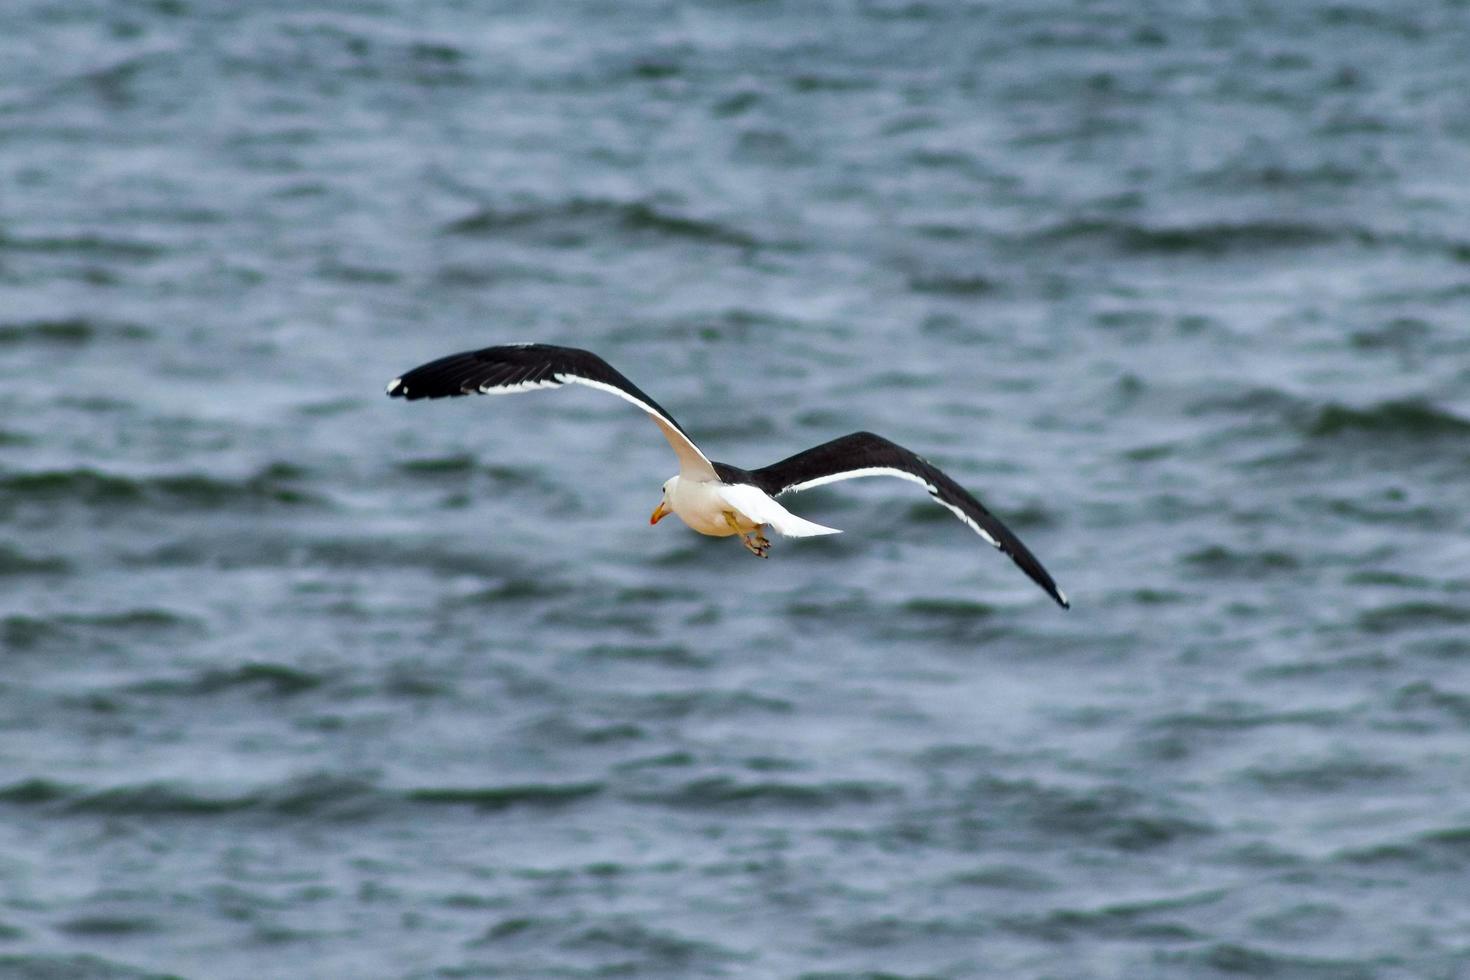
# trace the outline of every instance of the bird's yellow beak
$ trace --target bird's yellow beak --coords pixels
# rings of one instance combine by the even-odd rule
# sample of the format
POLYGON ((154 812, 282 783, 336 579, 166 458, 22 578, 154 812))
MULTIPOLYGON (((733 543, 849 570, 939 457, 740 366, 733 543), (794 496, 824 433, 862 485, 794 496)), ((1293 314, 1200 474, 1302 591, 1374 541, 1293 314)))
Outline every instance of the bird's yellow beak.
POLYGON ((661 501, 659 505, 653 510, 650 520, 650 525, 655 525, 661 520, 672 512, 665 501, 661 501))

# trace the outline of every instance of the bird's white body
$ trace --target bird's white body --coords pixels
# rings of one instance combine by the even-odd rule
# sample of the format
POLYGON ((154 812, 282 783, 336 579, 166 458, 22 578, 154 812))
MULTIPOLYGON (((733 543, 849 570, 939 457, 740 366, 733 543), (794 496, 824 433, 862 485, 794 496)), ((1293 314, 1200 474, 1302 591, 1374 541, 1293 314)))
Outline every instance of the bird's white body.
POLYGON ((785 509, 780 503, 755 487, 722 483, 718 480, 702 480, 675 475, 664 484, 664 506, 692 529, 702 534, 720 537, 757 532, 766 524, 782 535, 799 537, 841 533, 838 529, 829 528, 803 519, 785 509))

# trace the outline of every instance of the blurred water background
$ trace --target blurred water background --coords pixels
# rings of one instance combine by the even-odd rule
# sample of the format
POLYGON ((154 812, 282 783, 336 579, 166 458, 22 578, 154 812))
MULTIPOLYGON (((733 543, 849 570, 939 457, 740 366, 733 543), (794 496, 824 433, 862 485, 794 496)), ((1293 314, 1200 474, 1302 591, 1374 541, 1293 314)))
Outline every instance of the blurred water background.
POLYGON ((7 0, 0 31, 0 975, 20 977, 1113 977, 1470 978, 1470 326, 1470 8, 1463 2, 615 2, 7 0), (670 408, 716 458, 751 467, 860 427, 886 434, 943 465, 1021 533, 1075 600, 1068 614, 911 485, 865 480, 796 497, 794 509, 847 535, 776 543, 770 562, 648 516, 674 460, 646 418, 590 390, 408 405, 383 398, 385 381, 422 360, 469 347, 528 339, 593 347, 670 408))

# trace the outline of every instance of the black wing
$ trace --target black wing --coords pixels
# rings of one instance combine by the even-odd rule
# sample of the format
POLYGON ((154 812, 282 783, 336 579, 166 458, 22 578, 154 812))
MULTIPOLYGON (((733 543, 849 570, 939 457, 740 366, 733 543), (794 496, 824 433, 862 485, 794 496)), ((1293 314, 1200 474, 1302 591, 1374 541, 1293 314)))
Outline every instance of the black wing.
POLYGON ((1023 571, 1065 609, 1071 604, 1046 570, 1020 539, 959 484, 917 454, 870 432, 857 432, 828 442, 744 475, 756 486, 773 496, 843 480, 872 476, 893 476, 923 485, 931 496, 987 541, 1010 556, 1023 571))
POLYGON ((421 365, 388 383, 387 395, 411 401, 476 394, 499 394, 558 387, 571 382, 611 393, 639 407, 657 423, 681 461, 681 473, 694 473, 704 480, 715 476, 709 460, 665 409, 599 356, 583 349, 539 344, 520 344, 493 347, 453 354, 421 365))

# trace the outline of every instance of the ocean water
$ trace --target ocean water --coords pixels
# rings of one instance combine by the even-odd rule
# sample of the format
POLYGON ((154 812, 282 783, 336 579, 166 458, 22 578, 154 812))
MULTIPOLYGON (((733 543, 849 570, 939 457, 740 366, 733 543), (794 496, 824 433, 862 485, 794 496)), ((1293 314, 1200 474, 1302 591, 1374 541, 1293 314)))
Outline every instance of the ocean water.
POLYGON ((623 2, 9 0, 0 21, 0 977, 1387 978, 1470 978, 1470 6, 1462 2, 623 2), (586 389, 408 405, 382 397, 390 377, 450 351, 524 339, 592 347, 669 407, 713 457, 751 468, 856 428, 881 432, 939 463, 1020 533, 1074 600, 1066 613, 912 485, 863 480, 794 497, 793 510, 847 534, 775 543, 771 560, 647 517, 675 463, 638 412, 586 389))

